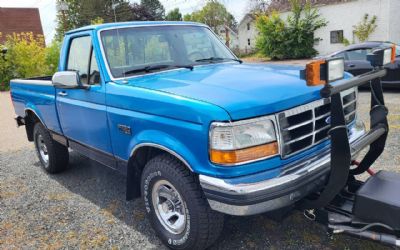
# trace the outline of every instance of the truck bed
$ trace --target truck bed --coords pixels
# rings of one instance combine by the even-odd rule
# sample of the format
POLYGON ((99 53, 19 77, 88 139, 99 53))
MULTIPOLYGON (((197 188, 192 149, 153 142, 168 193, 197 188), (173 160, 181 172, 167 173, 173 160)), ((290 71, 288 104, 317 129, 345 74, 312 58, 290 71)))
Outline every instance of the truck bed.
POLYGON ((42 76, 38 77, 34 77, 25 79, 15 79, 10 81, 11 92, 11 96, 15 110, 16 115, 23 118, 27 112, 34 112, 36 115, 48 129, 56 132, 61 133, 55 102, 55 89, 51 81, 52 76, 42 76))

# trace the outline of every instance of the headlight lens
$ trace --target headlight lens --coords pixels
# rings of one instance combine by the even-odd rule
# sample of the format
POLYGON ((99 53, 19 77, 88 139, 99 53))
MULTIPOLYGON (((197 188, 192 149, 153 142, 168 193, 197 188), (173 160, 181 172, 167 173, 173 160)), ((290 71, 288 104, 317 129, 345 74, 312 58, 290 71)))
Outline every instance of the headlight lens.
POLYGON ((328 82, 330 82, 344 78, 344 62, 343 58, 336 58, 338 59, 334 59, 327 61, 328 69, 328 82))
POLYGON ((247 121, 243 121, 231 123, 214 123, 211 125, 210 142, 210 154, 212 162, 219 164, 236 164, 242 162, 254 160, 278 154, 278 146, 276 140, 276 134, 274 124, 270 118, 260 118, 247 121))
POLYGON ((386 48, 388 49, 385 49, 383 53, 384 53, 383 58, 383 65, 389 64, 391 63, 392 55, 392 49, 390 48, 386 48))

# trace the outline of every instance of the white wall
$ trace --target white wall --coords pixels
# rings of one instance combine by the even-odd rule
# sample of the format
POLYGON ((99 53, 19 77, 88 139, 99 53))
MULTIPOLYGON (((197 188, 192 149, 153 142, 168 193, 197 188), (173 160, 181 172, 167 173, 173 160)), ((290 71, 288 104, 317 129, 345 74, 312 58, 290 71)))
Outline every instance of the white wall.
MULTIPOLYGON (((366 13, 368 13, 370 18, 375 15, 377 16, 377 27, 374 33, 370 35, 368 40, 373 41, 383 41, 392 40, 390 35, 390 27, 393 31, 392 32, 399 34, 400 28, 400 19, 397 14, 397 21, 392 20, 389 14, 390 10, 390 3, 395 3, 399 6, 400 0, 357 0, 344 3, 327 5, 318 7, 320 13, 328 22, 327 26, 320 29, 315 32, 315 36, 323 39, 314 46, 321 56, 344 48, 343 44, 338 43, 330 44, 330 32, 336 30, 343 30, 344 38, 348 39, 351 43, 353 41, 358 42, 356 38, 353 35, 353 25, 357 25, 363 18, 366 13)), ((394 12, 398 12, 400 7, 396 9, 392 9, 393 13, 392 18, 396 15, 394 12)), ((282 17, 286 19, 288 12, 286 12, 281 14, 282 17)))
POLYGON ((256 38, 258 34, 258 30, 256 28, 256 24, 254 19, 248 16, 245 16, 245 19, 241 21, 238 28, 239 46, 241 53, 250 53, 255 50, 256 38), (250 30, 247 30, 247 24, 250 23, 250 30), (250 47, 248 44, 248 39, 250 39, 250 47))
POLYGON ((389 41, 396 42, 394 43, 400 44, 400 0, 392 0, 390 3, 390 12, 389 17, 390 15, 389 35, 389 41))

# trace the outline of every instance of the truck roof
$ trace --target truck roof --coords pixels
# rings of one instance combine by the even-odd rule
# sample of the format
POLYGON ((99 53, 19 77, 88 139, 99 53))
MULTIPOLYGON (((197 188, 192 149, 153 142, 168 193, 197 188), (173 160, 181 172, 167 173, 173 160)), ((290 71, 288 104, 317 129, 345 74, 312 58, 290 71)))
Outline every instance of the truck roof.
POLYGON ((147 26, 164 25, 192 25, 205 26, 204 24, 195 22, 177 21, 132 21, 128 22, 123 22, 109 23, 93 25, 86 26, 71 30, 67 32, 66 33, 66 34, 70 34, 82 31, 89 30, 98 30, 116 27, 131 26, 144 26, 149 25, 147 26))

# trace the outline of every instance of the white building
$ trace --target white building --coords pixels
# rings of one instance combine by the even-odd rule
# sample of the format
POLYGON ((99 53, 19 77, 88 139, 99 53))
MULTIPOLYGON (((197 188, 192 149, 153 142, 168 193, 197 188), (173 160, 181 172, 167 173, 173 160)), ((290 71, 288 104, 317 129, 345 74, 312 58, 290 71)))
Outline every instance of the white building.
POLYGON ((230 49, 235 50, 237 50, 239 47, 239 38, 238 33, 231 29, 229 26, 225 25, 222 25, 217 28, 217 34, 223 43, 227 45, 230 49), (229 43, 225 42, 229 39, 229 43))
POLYGON ((258 31, 256 27, 255 16, 251 14, 246 14, 242 20, 240 22, 238 26, 239 46, 240 52, 246 54, 253 52, 255 49, 256 39, 258 35, 258 31))
MULTIPOLYGON (((377 15, 377 28, 369 37, 369 41, 390 41, 400 44, 400 15, 396 12, 400 11, 400 0, 343 0, 343 2, 323 5, 317 5, 319 12, 323 18, 328 21, 327 26, 320 29, 315 32, 315 36, 323 39, 315 45, 315 49, 322 55, 330 53, 345 47, 341 42, 341 37, 348 39, 351 42, 358 42, 353 33, 353 26, 358 24, 363 18, 366 13, 370 18, 377 15)), ((249 49, 253 41, 257 35, 257 31, 242 29, 239 25, 239 46, 241 51, 244 52, 249 49), (250 39, 250 46, 243 43, 246 39, 250 39)), ((245 25, 250 21, 254 27, 255 20, 250 20, 247 16, 239 23, 245 25)), ((288 12, 282 12, 281 17, 285 20, 290 13, 288 12)))

